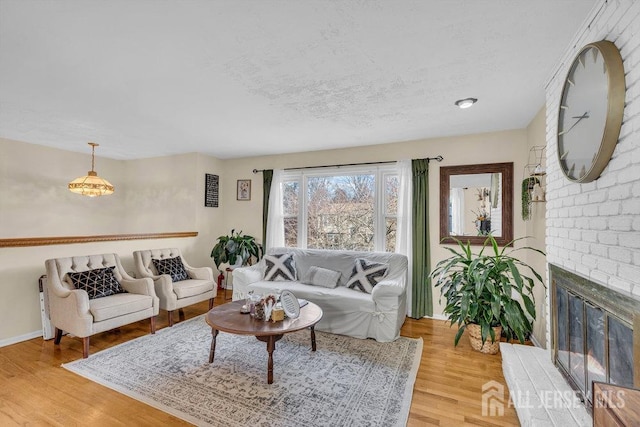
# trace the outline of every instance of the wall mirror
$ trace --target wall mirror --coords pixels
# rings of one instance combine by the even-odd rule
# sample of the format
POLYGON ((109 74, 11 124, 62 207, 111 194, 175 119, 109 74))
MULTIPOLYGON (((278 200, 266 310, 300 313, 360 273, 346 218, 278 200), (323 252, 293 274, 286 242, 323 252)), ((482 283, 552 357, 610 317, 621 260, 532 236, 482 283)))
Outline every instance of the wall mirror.
POLYGON ((482 245, 489 234, 493 235, 499 245, 505 245, 513 240, 513 162, 485 164, 452 166, 445 166, 440 168, 440 239, 442 243, 453 243, 452 237, 474 245, 482 245))

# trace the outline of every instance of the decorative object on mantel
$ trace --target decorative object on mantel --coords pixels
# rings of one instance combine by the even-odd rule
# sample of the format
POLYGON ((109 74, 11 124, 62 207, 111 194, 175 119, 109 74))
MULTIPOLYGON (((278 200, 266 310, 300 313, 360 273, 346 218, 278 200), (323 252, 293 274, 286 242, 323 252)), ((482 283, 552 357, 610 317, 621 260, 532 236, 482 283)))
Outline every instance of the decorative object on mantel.
POLYGON ((559 104, 557 135, 557 153, 560 167, 567 179, 579 183, 588 183, 598 178, 609 162, 615 149, 622 125, 625 97, 625 75, 623 62, 618 48, 611 41, 604 40, 587 44, 576 56, 567 73, 559 104))
POLYGON ((499 352, 500 328, 508 340, 516 338, 523 344, 533 329, 532 323, 536 317, 533 290, 536 278, 544 286, 543 278, 530 266, 509 254, 521 250, 531 250, 544 255, 542 251, 529 247, 521 247, 505 253, 506 248, 513 245, 518 239, 508 243, 504 248, 500 249, 494 237, 489 235, 478 255, 472 253, 470 244, 454 239, 460 247, 460 251, 446 247, 453 255, 439 262, 430 275, 436 281, 434 287, 441 287, 441 295, 447 300, 444 311, 452 325, 457 323, 458 329, 454 342, 456 346, 465 329, 469 329, 470 342, 473 348, 484 353, 494 354, 499 352), (518 267, 527 268, 534 277, 530 277, 518 271, 518 267), (523 300, 525 311, 517 300, 523 300), (488 249, 492 254, 483 254, 488 249))
POLYGON ((114 189, 113 185, 103 178, 99 177, 95 171, 95 147, 100 145, 99 144, 92 142, 87 143, 92 147, 92 157, 91 170, 84 176, 75 179, 68 184, 68 189, 72 192, 90 197, 95 197, 105 195, 109 195, 114 193, 114 189))
POLYGON ((211 252, 210 256, 218 269, 221 263, 227 263, 231 266, 238 267, 246 265, 252 256, 259 260, 261 256, 262 249, 260 245, 256 243, 255 238, 249 235, 243 235, 241 231, 236 233, 233 228, 230 235, 219 236, 216 243, 211 252))

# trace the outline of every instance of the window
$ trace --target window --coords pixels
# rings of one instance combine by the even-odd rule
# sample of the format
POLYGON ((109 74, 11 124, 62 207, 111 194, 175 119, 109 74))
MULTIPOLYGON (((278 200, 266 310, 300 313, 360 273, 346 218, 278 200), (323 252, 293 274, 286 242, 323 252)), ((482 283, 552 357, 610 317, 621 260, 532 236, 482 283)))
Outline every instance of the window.
POLYGON ((399 179, 395 166, 383 166, 322 169, 286 172, 283 176, 283 204, 285 239, 285 246, 321 249, 338 249, 372 251, 394 251, 397 225, 397 208, 399 179))

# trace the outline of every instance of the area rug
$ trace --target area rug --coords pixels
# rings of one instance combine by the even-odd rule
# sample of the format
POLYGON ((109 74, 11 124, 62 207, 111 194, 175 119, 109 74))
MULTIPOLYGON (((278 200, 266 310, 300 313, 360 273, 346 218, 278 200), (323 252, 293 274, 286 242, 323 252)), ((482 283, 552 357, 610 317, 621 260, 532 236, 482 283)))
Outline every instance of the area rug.
POLYGON ((316 332, 317 352, 311 352, 309 330, 286 334, 276 345, 274 356, 274 384, 267 385, 267 345, 252 336, 239 336, 222 332, 218 335, 214 363, 207 363, 212 333, 203 315, 160 331, 93 354, 88 358, 65 364, 64 368, 196 425, 235 426, 406 426, 416 376, 422 351, 422 340, 402 337, 391 343, 381 343, 320 332, 316 332))

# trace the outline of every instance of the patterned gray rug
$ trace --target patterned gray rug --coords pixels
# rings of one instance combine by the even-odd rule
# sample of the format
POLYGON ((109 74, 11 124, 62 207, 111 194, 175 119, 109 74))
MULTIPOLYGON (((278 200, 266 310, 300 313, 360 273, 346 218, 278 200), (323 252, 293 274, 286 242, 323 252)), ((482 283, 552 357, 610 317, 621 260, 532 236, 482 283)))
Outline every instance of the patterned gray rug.
POLYGON ((214 364, 207 363, 212 333, 202 315, 176 325, 94 354, 89 357, 63 365, 68 370, 197 425, 236 426, 406 426, 416 376, 422 351, 422 340, 402 337, 391 344, 317 332, 317 352, 311 352, 309 330, 285 335, 276 345, 274 356, 274 383, 268 386, 266 377, 267 357, 266 344, 251 336, 239 336, 221 332, 218 336, 214 364))

